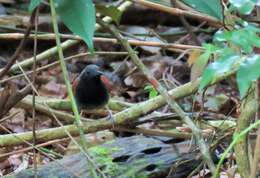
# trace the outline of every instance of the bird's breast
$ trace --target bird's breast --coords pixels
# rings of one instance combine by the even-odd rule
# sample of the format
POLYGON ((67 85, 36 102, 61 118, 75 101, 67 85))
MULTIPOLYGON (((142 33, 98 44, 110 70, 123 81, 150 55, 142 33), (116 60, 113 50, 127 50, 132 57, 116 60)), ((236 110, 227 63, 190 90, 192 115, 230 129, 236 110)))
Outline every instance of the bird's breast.
POLYGON ((100 81, 84 82, 80 81, 76 89, 76 94, 75 94, 77 102, 80 108, 85 109, 94 109, 103 106, 107 103, 109 99, 109 95, 107 89, 104 84, 100 81))

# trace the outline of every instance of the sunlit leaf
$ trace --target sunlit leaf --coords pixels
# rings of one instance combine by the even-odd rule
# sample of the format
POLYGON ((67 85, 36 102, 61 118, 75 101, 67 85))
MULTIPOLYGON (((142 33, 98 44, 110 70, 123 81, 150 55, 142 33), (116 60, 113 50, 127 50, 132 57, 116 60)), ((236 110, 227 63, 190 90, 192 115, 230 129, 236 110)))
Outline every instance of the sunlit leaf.
POLYGON ((241 97, 243 98, 246 94, 251 85, 252 82, 257 80, 259 78, 260 74, 260 56, 258 55, 254 55, 249 57, 240 65, 240 67, 237 73, 237 82, 240 94, 241 97))
POLYGON ((148 93, 149 91, 149 99, 153 98, 159 95, 158 94, 158 93, 156 89, 151 85, 147 85, 146 87, 145 85, 144 91, 145 89, 148 93))
POLYGON ((229 2, 242 14, 250 14, 254 8, 255 4, 256 6, 257 0, 230 0, 229 2))
POLYGON ((217 60, 213 63, 212 63, 207 67, 203 73, 201 82, 199 88, 199 90, 201 90, 207 86, 209 84, 213 82, 214 82, 217 77, 226 73, 232 69, 233 69, 234 65, 234 64, 239 57, 238 55, 234 54, 228 54, 230 55, 223 56, 217 60))
POLYGON ((260 47, 260 38, 258 34, 260 30, 258 28, 251 26, 247 26, 243 28, 231 31, 220 31, 216 32, 214 36, 214 40, 221 42, 227 41, 232 43, 240 47, 243 51, 247 53, 251 53, 253 51, 253 47, 256 46, 256 47, 260 47))

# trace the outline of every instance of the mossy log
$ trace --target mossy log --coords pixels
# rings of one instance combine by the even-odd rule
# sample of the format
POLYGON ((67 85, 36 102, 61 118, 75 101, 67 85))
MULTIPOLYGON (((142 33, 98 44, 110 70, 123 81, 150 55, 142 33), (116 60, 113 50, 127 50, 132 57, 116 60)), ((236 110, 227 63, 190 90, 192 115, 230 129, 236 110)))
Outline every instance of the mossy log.
MULTIPOLYGON (((164 143, 166 139, 161 139, 157 137, 132 136, 132 137, 119 138, 99 146, 90 148, 89 151, 99 167, 107 177, 112 178, 118 177, 123 178, 134 177, 138 178, 143 177, 166 177, 170 169, 172 169, 170 177, 180 178, 185 177, 202 161, 197 159, 198 155, 198 152, 190 152, 189 145, 190 142, 182 142, 174 144, 164 143)), ((64 157, 64 158, 39 167, 37 171, 38 178, 47 178, 51 177, 60 178, 71 178, 78 177, 91 178, 91 176, 86 158, 82 153, 72 155, 64 157)), ((17 174, 7 177, 20 178, 34 178, 34 173, 33 169, 27 169, 17 174)))

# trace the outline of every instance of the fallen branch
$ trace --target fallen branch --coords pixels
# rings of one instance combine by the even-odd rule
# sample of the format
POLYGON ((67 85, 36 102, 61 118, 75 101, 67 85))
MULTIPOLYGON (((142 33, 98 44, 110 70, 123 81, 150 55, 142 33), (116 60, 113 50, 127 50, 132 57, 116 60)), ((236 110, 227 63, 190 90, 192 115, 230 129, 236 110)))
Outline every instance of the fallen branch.
MULTIPOLYGON (((204 48, 199 46, 180 44, 170 43, 154 42, 150 41, 134 40, 128 40, 129 44, 136 46, 144 46, 161 47, 166 49, 170 48, 179 49, 184 49, 182 50, 189 49, 199 49, 203 50, 204 48)), ((22 39, 23 35, 24 34, 18 33, 2 33, 4 34, 0 34, 0 39, 9 40, 17 40, 22 39)), ((103 42, 117 44, 118 42, 118 40, 113 38, 106 38, 98 37, 94 37, 93 40, 95 42, 103 42)), ((55 40, 55 34, 49 33, 51 34, 38 34, 37 37, 38 40, 55 40)), ((68 35, 60 34, 60 37, 64 39, 78 40, 83 41, 81 40, 83 39, 78 36, 72 35, 68 35)), ((34 35, 32 34, 27 37, 33 39, 34 37, 34 35)))
MULTIPOLYGON (((44 97, 36 97, 36 101, 35 108, 37 111, 45 114, 51 116, 53 114, 59 119, 66 122, 67 123, 72 123, 74 119, 74 116, 71 114, 61 111, 54 110, 54 109, 58 109, 62 110, 71 109, 71 104, 69 100, 53 99, 47 99, 44 97)), ((109 107, 113 110, 122 110, 133 105, 133 104, 123 102, 112 100, 110 100, 108 104, 109 107)), ((32 107, 32 100, 30 95, 29 95, 18 103, 17 106, 18 107, 25 109, 31 109, 32 107)), ((90 119, 84 118, 80 118, 85 121, 93 121, 90 119)))
MULTIPOLYGON (((160 95, 151 99, 134 105, 122 111, 115 114, 114 117, 115 121, 115 125, 127 124, 136 120, 138 116, 144 115, 148 113, 161 107, 166 104, 166 102, 163 97, 160 95)), ((65 130, 66 129, 73 135, 75 136, 79 133, 74 125, 67 125, 67 126, 48 129, 40 130, 36 132, 37 138, 40 141, 47 141, 55 139, 67 137, 65 130)), ((12 146, 19 145, 25 142, 22 140, 30 141, 33 139, 31 130, 28 132, 12 134, 0 135, 0 147, 5 146, 12 146)), ((169 91, 169 95, 174 99, 179 99, 192 94, 196 92, 198 88, 200 80, 200 78, 192 82, 189 82, 183 85, 169 91)), ((88 122, 84 125, 84 129, 85 133, 90 133, 98 131, 112 128, 113 124, 105 119, 99 119, 101 120, 96 120, 92 122, 88 122)), ((225 73, 215 79, 214 83, 222 80, 235 73, 235 70, 225 73)))

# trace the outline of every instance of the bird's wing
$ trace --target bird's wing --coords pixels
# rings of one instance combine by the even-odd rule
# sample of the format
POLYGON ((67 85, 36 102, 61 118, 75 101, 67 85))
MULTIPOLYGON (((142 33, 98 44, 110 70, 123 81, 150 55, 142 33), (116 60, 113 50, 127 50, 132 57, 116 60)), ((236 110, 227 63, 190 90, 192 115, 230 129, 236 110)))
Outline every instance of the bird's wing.
POLYGON ((72 82, 72 89, 74 94, 75 94, 77 85, 78 85, 79 79, 79 77, 76 77, 72 82))
POLYGON ((102 74, 100 78, 103 83, 110 92, 112 88, 112 84, 108 77, 104 75, 103 76, 102 74))

